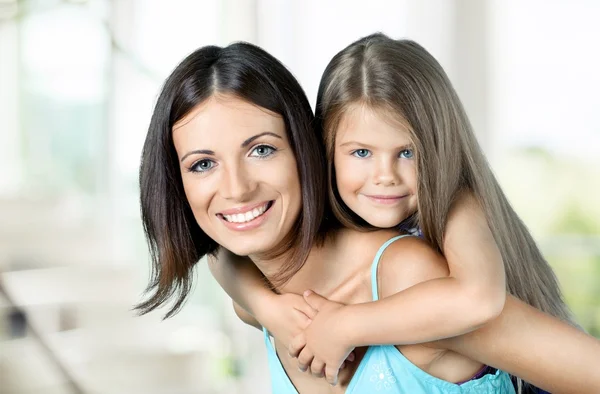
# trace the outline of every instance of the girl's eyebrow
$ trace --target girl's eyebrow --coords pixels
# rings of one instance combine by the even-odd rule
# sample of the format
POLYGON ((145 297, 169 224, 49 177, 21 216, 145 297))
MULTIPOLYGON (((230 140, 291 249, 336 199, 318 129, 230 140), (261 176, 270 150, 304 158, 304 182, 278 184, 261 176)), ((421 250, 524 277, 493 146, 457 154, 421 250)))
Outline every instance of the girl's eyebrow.
MULTIPOLYGON (((365 143, 354 141, 349 141, 339 145, 342 147, 349 145, 358 145, 365 148, 374 149, 375 147, 371 145, 365 143)), ((394 148, 397 150, 399 150, 414 149, 414 145, 412 143, 408 143, 401 146, 394 148)))
POLYGON ((341 146, 339 147, 343 147, 349 145, 358 145, 362 146, 373 149, 372 148, 374 147, 368 144, 356 141, 349 141, 339 145, 341 146))

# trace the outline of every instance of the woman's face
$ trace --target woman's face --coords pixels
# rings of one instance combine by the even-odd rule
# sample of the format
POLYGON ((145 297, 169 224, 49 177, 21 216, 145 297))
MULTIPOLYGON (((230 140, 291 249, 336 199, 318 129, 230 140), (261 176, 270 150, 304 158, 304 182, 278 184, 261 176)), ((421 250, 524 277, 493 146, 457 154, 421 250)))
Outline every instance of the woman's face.
POLYGON ((337 187, 341 198, 348 207, 373 227, 388 228, 396 226, 417 210, 417 183, 415 153, 409 131, 401 122, 393 121, 391 116, 381 111, 377 111, 363 105, 356 105, 349 109, 342 119, 336 133, 334 159, 337 187))
POLYGON ((295 158, 289 143, 283 119, 279 115, 230 95, 215 95, 196 107, 173 126, 173 141, 178 155, 185 194, 197 222, 203 231, 217 243, 238 255, 255 255, 269 252, 278 247, 291 230, 299 215, 301 208, 301 191, 295 158))

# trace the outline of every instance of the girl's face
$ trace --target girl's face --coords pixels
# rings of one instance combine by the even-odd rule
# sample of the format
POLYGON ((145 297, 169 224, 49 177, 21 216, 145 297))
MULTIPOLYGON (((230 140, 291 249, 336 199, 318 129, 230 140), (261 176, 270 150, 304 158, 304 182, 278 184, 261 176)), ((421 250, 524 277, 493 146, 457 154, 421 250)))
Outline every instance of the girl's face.
POLYGON ((342 119, 336 132, 334 160, 337 186, 341 198, 348 207, 372 226, 383 228, 394 227, 414 213, 417 209, 415 152, 407 128, 398 122, 394 122, 385 112, 374 110, 365 105, 357 104, 348 109, 342 119))
POLYGON ((258 255, 276 249, 292 229, 301 209, 301 192, 295 157, 289 144, 282 117, 269 111, 235 97, 221 95, 212 97, 196 107, 173 126, 173 141, 177 152, 185 194, 197 222, 203 231, 216 242, 238 255, 258 255))

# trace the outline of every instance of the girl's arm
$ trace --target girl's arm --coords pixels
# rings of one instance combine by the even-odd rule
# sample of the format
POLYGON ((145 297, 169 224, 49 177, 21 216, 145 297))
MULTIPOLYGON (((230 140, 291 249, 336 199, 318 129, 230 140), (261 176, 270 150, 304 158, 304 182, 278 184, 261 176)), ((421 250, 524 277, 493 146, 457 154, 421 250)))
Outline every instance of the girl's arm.
MULTIPOLYGON (((483 327, 464 335, 433 342, 436 347, 449 349, 473 359, 508 372, 552 393, 583 393, 600 392, 600 375, 597 371, 600 361, 600 341, 559 320, 532 307, 508 294, 502 313, 483 327)), ((393 297, 396 292, 409 290, 420 282, 441 277, 449 273, 443 257, 435 253, 422 241, 409 238, 396 241, 384 255, 380 263, 378 274, 380 297, 393 297), (400 253, 393 253, 392 247, 402 249, 403 260, 399 258, 400 253)), ((323 349, 330 347, 343 347, 352 342, 354 327, 347 325, 351 305, 346 306, 330 301, 312 293, 306 298, 318 312, 317 317, 322 314, 330 331, 336 334, 319 337, 322 343, 316 344, 323 349)), ((326 365, 326 378, 331 384, 336 382, 337 370, 319 358, 319 363, 326 365)), ((375 324, 382 328, 387 325, 394 310, 377 317, 375 324)), ((306 358, 307 345, 298 356, 299 362, 308 366, 315 361, 311 358, 306 358)), ((308 333, 323 321, 317 318, 304 333, 308 333)))
POLYGON ((315 313, 309 305, 303 300, 302 296, 291 294, 278 295, 269 289, 261 272, 249 258, 235 255, 222 247, 216 258, 212 257, 208 258, 209 267, 213 275, 226 292, 234 300, 234 309, 239 318, 246 323, 260 329, 263 325, 270 333, 287 346, 293 338, 305 328, 310 322, 315 313))
MULTIPOLYGON (((292 340, 289 347, 290 354, 297 355, 303 352, 303 357, 298 359, 300 368, 305 369, 311 364, 307 360, 322 359, 330 370, 336 371, 346 356, 354 347, 383 344, 417 344, 460 335, 478 328, 497 317, 501 313, 506 296, 506 290, 504 266, 501 256, 481 207, 472 195, 464 192, 454 205, 449 214, 444 243, 444 252, 448 261, 432 252, 430 247, 423 245, 413 258, 406 254, 405 243, 415 244, 415 237, 405 238, 395 242, 386 250, 384 257, 396 262, 388 266, 401 271, 413 262, 406 259, 432 259, 442 259, 448 274, 416 281, 414 286, 401 290, 398 282, 388 285, 397 289, 390 297, 374 302, 344 306, 342 313, 331 311, 320 311, 306 331, 292 340), (330 331, 332 320, 339 327, 352 327, 351 336, 338 335, 330 331)), ((397 276, 393 274, 379 276, 394 281, 406 275, 399 272, 397 276)), ((361 242, 369 240, 369 235, 363 234, 361 242)))
POLYGON ((238 306, 242 308, 252 315, 256 317, 256 312, 263 310, 262 306, 270 300, 274 294, 267 286, 264 277, 260 271, 248 257, 238 256, 224 248, 220 248, 217 257, 208 256, 208 264, 211 272, 219 284, 238 306))
POLYGON ((501 315, 480 329, 458 337, 437 341, 439 345, 515 375, 545 390, 556 394, 563 393, 600 393, 600 340, 593 337, 556 318, 544 313, 510 295, 506 299, 505 307, 501 315))
POLYGON ((234 301, 233 300, 233 305, 234 311, 240 320, 244 321, 243 322, 260 330, 262 330, 262 327, 260 323, 251 315, 244 309, 234 301))
MULTIPOLYGON (((441 322, 433 309, 421 307, 411 310, 410 315, 398 309, 398 303, 404 293, 410 292, 423 284, 446 278, 449 272, 446 260, 423 240, 412 236, 397 240, 389 245, 381 257, 376 276, 379 301, 344 305, 333 302, 314 293, 305 293, 306 302, 318 312, 311 324, 293 340, 288 349, 290 355, 298 358, 298 365, 301 370, 310 369, 314 375, 324 368, 327 381, 331 384, 336 384, 339 368, 344 359, 355 347, 372 345, 391 344, 400 345, 408 343, 431 342, 421 338, 419 332, 408 332, 403 335, 393 333, 392 327, 400 330, 404 333, 405 327, 399 328, 404 321, 419 322, 424 325, 436 326, 450 324, 451 315, 441 322), (363 331, 370 326, 371 332, 363 331)), ((354 242, 357 248, 361 248, 367 243, 379 247, 391 234, 373 232, 362 236, 360 242, 354 242)), ((437 299, 438 306, 446 306, 447 300, 437 299)), ((372 283, 372 278, 367 279, 372 283)))
POLYGON ((354 346, 362 346, 374 344, 415 344, 460 335, 478 328, 495 318, 501 313, 506 295, 505 273, 503 261, 484 214, 477 201, 470 194, 464 193, 458 200, 449 214, 444 240, 443 251, 448 263, 449 273, 447 277, 425 281, 376 303, 348 306, 356 312, 352 314, 355 318, 348 322, 356 331, 354 346), (377 322, 381 320, 379 316, 387 316, 386 325, 380 326, 377 322))

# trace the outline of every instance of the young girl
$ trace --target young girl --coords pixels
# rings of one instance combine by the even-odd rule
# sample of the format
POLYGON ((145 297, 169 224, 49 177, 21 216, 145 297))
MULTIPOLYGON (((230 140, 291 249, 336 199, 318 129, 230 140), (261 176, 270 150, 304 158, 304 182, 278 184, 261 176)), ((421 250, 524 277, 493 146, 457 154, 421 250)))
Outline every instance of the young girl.
MULTIPOLYGON (((262 277, 250 264, 237 264, 238 258, 224 252, 211 265, 214 275, 234 300, 251 313, 298 357, 302 370, 310 366, 313 374, 320 374, 325 364, 328 381, 333 382, 338 369, 354 347, 378 344, 414 344, 455 336, 475 330, 498 316, 504 306, 506 291, 542 311, 571 322, 572 317, 562 298, 556 278, 525 226, 508 203, 482 153, 460 102, 441 66, 427 51, 412 41, 390 39, 380 33, 356 41, 336 55, 325 70, 317 98, 317 121, 325 141, 329 163, 329 197, 335 216, 347 227, 358 229, 413 227, 448 260, 450 276, 423 282, 378 302, 320 309, 317 314, 300 300, 287 294, 275 296, 266 291, 262 277), (342 335, 333 327, 352 327, 342 335)), ((280 278, 290 276, 290 271, 271 279, 277 285, 280 278)))

